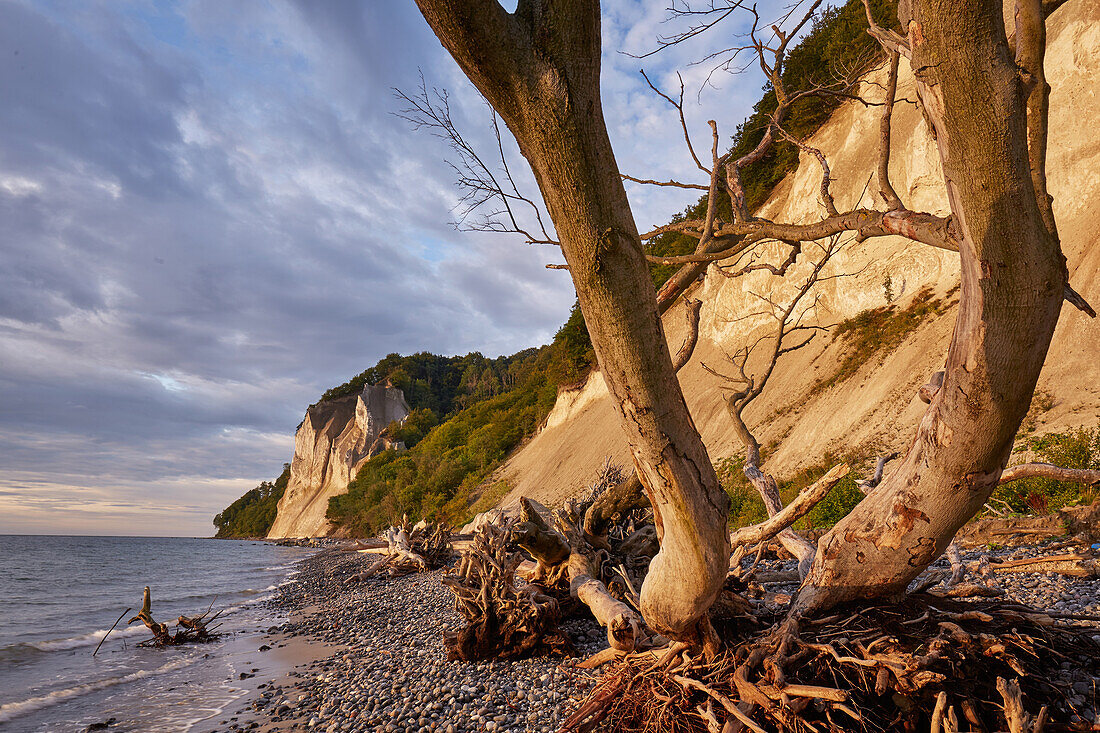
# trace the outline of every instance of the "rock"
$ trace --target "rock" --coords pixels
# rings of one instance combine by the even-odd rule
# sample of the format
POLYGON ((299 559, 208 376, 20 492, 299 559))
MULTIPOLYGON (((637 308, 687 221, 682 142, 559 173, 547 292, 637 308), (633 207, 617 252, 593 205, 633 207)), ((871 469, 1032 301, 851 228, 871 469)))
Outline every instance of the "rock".
POLYGON ((378 443, 385 428, 393 421, 401 422, 409 415, 410 409, 401 390, 386 383, 365 386, 361 393, 321 402, 309 408, 295 435, 295 449, 286 490, 278 505, 277 516, 268 534, 268 538, 307 537, 322 536, 328 532, 329 523, 325 516, 330 498, 345 492, 351 479, 372 454, 380 449, 378 443))
POLYGON ((107 730, 118 720, 113 717, 105 721, 95 722, 90 724, 84 729, 85 733, 90 733, 94 731, 100 731, 107 730))

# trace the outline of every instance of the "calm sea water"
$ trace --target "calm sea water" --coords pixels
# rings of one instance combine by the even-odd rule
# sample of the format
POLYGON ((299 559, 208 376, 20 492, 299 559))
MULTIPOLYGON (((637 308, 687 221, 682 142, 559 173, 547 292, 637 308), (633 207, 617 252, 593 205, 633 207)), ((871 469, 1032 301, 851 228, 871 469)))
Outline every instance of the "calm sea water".
POLYGON ((257 654, 258 633, 282 621, 260 603, 293 574, 292 565, 313 551, 254 542, 175 538, 0 536, 0 731, 81 731, 90 723, 117 717, 113 731, 197 731, 245 692, 236 680, 246 656, 257 654), (125 623, 139 609, 144 585, 151 585, 153 618, 168 623, 180 615, 197 615, 213 603, 215 609, 224 609, 224 637, 213 643, 164 649, 138 648, 137 643, 151 636, 140 622, 128 628, 125 623), (134 608, 112 633, 94 658, 92 652, 122 611, 130 605, 134 608))

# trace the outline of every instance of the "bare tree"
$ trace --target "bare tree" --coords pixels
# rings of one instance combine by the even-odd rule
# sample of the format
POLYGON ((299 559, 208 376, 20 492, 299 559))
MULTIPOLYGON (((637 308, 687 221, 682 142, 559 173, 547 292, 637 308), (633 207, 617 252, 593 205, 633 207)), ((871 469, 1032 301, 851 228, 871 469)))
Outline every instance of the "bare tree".
MULTIPOLYGON (((596 0, 521 0, 510 14, 494 0, 416 0, 439 39, 506 123, 533 170, 559 238, 605 379, 620 411, 640 480, 653 506, 661 547, 641 588, 640 609, 649 627, 674 638, 697 642, 708 633, 703 614, 721 589, 730 547, 724 524, 728 506, 682 396, 659 316, 709 264, 743 255, 766 242, 788 242, 790 257, 779 265, 756 262, 724 273, 734 276, 762 268, 782 275, 807 243, 849 232, 859 238, 892 235, 959 252, 962 284, 958 316, 941 383, 928 387, 929 406, 907 455, 849 516, 821 540, 792 617, 851 599, 897 592, 941 554, 959 527, 981 507, 998 482, 1046 354, 1063 298, 1091 313, 1088 304, 1069 288, 1045 185, 1046 87, 1043 71, 1043 5, 1037 0, 1018 0, 1013 58, 998 3, 916 0, 902 7, 902 35, 877 26, 867 10, 872 32, 891 56, 880 127, 880 158, 874 173, 884 209, 839 210, 830 193, 831 171, 824 154, 786 131, 783 120, 792 103, 808 95, 851 95, 853 78, 796 91, 783 86, 783 65, 787 47, 821 3, 790 16, 791 30, 774 25, 769 39, 761 39, 756 22, 746 44, 730 49, 726 62, 743 51, 753 54, 776 94, 777 106, 757 147, 739 158, 718 154, 716 124, 709 168, 701 162, 684 131, 694 162, 709 178, 705 218, 675 222, 638 237, 608 137, 599 99, 600 13, 596 0), (949 218, 909 210, 889 182, 890 121, 901 55, 914 67, 921 106, 938 144, 951 211, 949 218), (820 163, 822 219, 806 224, 772 222, 748 212, 741 172, 782 138, 820 163), (657 294, 650 283, 641 242, 672 230, 699 238, 695 254, 650 259, 684 266, 657 294), (715 208, 720 187, 729 195, 733 221, 721 221, 715 208)), ((788 527, 794 513, 776 509, 769 531, 788 527)), ((699 184, 631 179, 641 182, 701 189, 699 184)), ((692 37, 714 26, 705 12, 692 37)), ((749 380, 746 397, 762 386, 749 380)), ((784 349, 782 324, 775 349, 784 349)), ((681 111, 683 103, 661 94, 681 111)))

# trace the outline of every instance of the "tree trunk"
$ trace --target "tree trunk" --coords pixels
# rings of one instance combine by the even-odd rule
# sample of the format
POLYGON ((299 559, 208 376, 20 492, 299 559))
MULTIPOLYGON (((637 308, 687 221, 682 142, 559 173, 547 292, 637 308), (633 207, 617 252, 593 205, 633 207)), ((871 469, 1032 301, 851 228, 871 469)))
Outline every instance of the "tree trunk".
POLYGON ((848 599, 878 596, 900 591, 946 548, 958 529, 979 510, 998 483, 1020 424, 1025 415, 1056 324, 1066 279, 1062 255, 1044 223, 1029 171, 1028 136, 1025 92, 1008 47, 999 4, 989 0, 962 4, 938 0, 913 0, 909 18, 902 3, 902 27, 907 29, 918 92, 934 128, 951 208, 960 231, 961 297, 955 330, 948 352, 942 387, 936 391, 903 463, 820 541, 815 563, 795 606, 799 611, 817 610, 848 599))
POLYGON ((418 6, 440 40, 505 121, 532 168, 558 234, 603 375, 617 403, 638 472, 654 508, 661 545, 641 591, 641 610, 650 628, 678 639, 694 635, 696 623, 715 599, 724 581, 729 551, 725 525, 729 506, 679 388, 657 308, 655 293, 603 119, 599 87, 601 43, 600 6, 595 0, 565 0, 549 3, 520 1, 515 14, 506 13, 495 0, 417 0, 418 6))

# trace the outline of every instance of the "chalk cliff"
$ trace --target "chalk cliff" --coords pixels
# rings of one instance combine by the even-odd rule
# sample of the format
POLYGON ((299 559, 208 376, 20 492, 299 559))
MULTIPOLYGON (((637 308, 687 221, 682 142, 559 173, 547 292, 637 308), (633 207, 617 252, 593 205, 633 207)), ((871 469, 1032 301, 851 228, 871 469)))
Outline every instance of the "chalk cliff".
POLYGON ((401 390, 385 384, 366 386, 361 393, 319 403, 309 408, 296 433, 294 454, 287 488, 278 505, 278 513, 269 533, 268 538, 305 537, 328 535, 329 525, 326 516, 329 498, 346 492, 349 483, 366 460, 387 447, 393 447, 383 432, 392 421, 403 422, 410 410, 401 390))
MULTIPOLYGON (((944 362, 956 311, 949 307, 927 318, 898 348, 870 354, 854 376, 835 386, 815 389, 819 381, 829 382, 846 350, 844 341, 818 336, 810 346, 782 358, 763 396, 750 407, 745 416, 763 444, 774 446, 767 468, 781 476, 825 460, 830 452, 895 450, 907 447, 924 408, 916 391, 944 362)), ((1050 100, 1049 183, 1072 286, 1096 306, 1100 301, 1100 2, 1071 0, 1048 18, 1047 76, 1052 88, 1050 100)), ((742 452, 727 415, 721 381, 702 370, 701 363, 729 374, 727 355, 756 340, 774 324, 765 316, 748 316, 766 309, 766 300, 785 303, 807 272, 805 265, 782 282, 761 271, 733 281, 711 270, 689 294, 703 302, 699 346, 679 376, 687 401, 713 460, 742 452)), ((607 456, 629 466, 630 453, 608 390, 597 372, 580 391, 563 392, 540 433, 512 456, 498 475, 515 487, 502 503, 510 504, 523 494, 552 506, 591 480, 607 456)), ((830 273, 847 275, 818 284, 816 309, 806 317, 817 324, 833 324, 891 301, 904 309, 922 288, 930 288, 946 305, 953 301, 958 279, 959 255, 897 238, 846 242, 830 273)), ((1100 322, 1066 305, 1037 388, 1053 397, 1053 406, 1036 420, 1041 433, 1098 424, 1100 411, 1100 322)), ((839 207, 876 206, 867 184, 876 156, 879 108, 850 103, 840 108, 809 142, 827 155, 835 178, 831 188, 839 207)), ((915 105, 900 101, 894 114, 891 181, 910 209, 948 214, 936 147, 915 105)), ((778 186, 760 213, 769 219, 804 223, 820 219, 818 162, 804 154, 797 169, 778 186)), ((684 313, 673 308, 663 322, 673 352, 683 340, 684 313)), ((872 72, 862 91, 870 100, 881 97, 885 71, 872 72)), ((912 73, 903 59, 898 98, 915 99, 912 73)))

